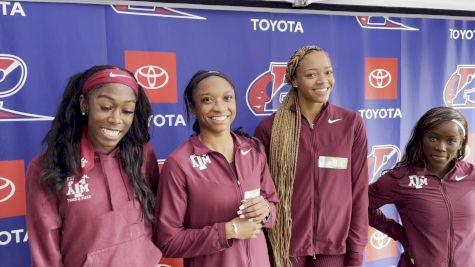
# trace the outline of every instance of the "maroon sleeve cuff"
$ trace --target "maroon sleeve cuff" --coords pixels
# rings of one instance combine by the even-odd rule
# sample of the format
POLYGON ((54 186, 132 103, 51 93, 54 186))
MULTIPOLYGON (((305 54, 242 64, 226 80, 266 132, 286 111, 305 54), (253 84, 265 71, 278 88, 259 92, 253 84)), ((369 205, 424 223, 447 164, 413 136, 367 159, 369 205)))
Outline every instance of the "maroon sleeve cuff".
POLYGON ((263 221, 263 228, 269 228, 267 229, 273 228, 274 224, 275 224, 276 216, 275 217, 276 212, 276 208, 274 203, 268 202, 269 203, 269 207, 270 211, 268 218, 267 217, 266 221, 263 221))
POLYGON ((231 247, 233 242, 232 239, 229 239, 229 241, 226 237, 226 232, 225 223, 220 223, 219 222, 218 227, 219 243, 222 249, 231 247))
POLYGON ((345 265, 348 266, 362 266, 363 260, 363 252, 361 252, 347 251, 345 261, 345 265))

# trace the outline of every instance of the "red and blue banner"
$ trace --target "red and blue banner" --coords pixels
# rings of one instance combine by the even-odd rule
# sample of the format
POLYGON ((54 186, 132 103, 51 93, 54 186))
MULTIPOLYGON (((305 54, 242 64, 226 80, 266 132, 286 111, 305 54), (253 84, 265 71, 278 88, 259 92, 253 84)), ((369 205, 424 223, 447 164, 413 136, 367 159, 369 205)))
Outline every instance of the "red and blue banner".
MULTIPOLYGON (((154 147, 161 162, 192 134, 191 126, 186 120, 182 95, 185 86, 193 74, 200 69, 220 70, 228 74, 237 86, 238 111, 234 127, 243 126, 245 131, 252 133, 258 122, 276 110, 289 89, 284 79, 287 60, 297 48, 314 43, 329 52, 334 66, 336 82, 330 101, 358 112, 364 120, 369 138, 368 162, 371 182, 377 180, 382 171, 392 167, 399 160, 415 121, 428 109, 435 106, 451 106, 463 112, 470 124, 475 118, 475 21, 440 18, 417 18, 370 15, 344 15, 328 12, 270 9, 179 5, 178 7, 118 5, 47 3, 0 1, 0 266, 30 267, 27 233, 25 223, 25 169, 31 159, 42 150, 42 139, 49 128, 68 78, 73 74, 97 64, 113 64, 123 66, 133 72, 140 83, 146 90, 154 111, 150 121, 154 147)), ((382 233, 371 228, 365 258, 365 266, 396 266, 401 247, 382 233)), ((474 125, 469 125, 470 139, 467 160, 475 162, 474 125)), ((382 209, 388 216, 398 219, 398 215, 393 206, 382 209)), ((166 260, 161 266, 181 266, 180 261, 166 260)))

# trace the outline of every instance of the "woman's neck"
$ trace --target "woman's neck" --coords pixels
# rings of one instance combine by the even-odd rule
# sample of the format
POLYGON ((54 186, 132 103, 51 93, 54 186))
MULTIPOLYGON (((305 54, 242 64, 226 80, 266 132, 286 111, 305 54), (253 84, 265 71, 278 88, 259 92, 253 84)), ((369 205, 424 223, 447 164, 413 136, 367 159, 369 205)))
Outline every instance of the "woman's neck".
POLYGON ((302 114, 307 120, 311 125, 313 125, 315 120, 318 116, 323 108, 324 104, 325 103, 321 103, 309 102, 304 100, 300 97, 299 96, 298 101, 300 110, 302 114))
POLYGON ((234 161, 234 142, 232 136, 230 132, 226 132, 219 134, 207 132, 201 132, 198 136, 202 143, 207 146, 210 150, 218 152, 225 156, 229 163, 230 162, 234 161))

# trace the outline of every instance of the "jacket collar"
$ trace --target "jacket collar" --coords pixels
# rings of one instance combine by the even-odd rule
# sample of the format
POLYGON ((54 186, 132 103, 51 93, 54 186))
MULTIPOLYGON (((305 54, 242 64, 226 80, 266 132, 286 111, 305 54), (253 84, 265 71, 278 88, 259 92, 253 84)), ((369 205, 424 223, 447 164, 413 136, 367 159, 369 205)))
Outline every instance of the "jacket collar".
POLYGON ((118 157, 118 147, 109 153, 104 153, 96 151, 93 146, 88 137, 88 130, 87 126, 84 126, 82 134, 80 144, 80 160, 79 164, 80 168, 80 173, 83 175, 89 173, 94 167, 95 157, 99 154, 103 157, 118 157))
MULTIPOLYGON (((459 160, 456 160, 455 163, 450 163, 454 165, 449 169, 449 170, 446 175, 446 177, 449 177, 455 174, 459 175, 463 175, 464 171, 459 160)), ((431 172, 424 166, 414 166, 410 174, 413 174, 419 176, 436 176, 431 172)), ((444 177, 440 177, 438 178, 442 178, 444 177)))
MULTIPOLYGON (((197 135, 195 135, 191 137, 189 141, 192 146, 193 153, 196 155, 202 155, 210 153, 215 151, 211 150, 199 139, 197 135)), ((245 138, 243 138, 231 131, 231 135, 233 139, 235 151, 245 148, 247 148, 251 147, 251 143, 245 138)))
MULTIPOLYGON (((315 123, 318 118, 321 117, 322 117, 323 114, 328 114, 328 116, 332 117, 333 109, 333 105, 331 104, 327 101, 323 106, 321 111, 320 112, 318 116, 316 116, 315 121, 312 123, 315 123)), ((297 110, 296 104, 292 104, 294 105, 290 106, 289 110, 293 111, 291 112, 296 112, 297 110)), ((301 116, 303 117, 303 113, 301 116)))

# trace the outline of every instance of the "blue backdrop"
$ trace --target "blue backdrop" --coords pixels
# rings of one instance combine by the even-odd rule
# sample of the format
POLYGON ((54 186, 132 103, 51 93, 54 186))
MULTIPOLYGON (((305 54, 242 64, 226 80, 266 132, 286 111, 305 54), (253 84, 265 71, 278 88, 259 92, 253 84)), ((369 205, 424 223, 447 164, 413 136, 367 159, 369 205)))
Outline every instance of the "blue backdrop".
MULTIPOLYGON (((453 106, 460 109, 471 123, 475 117, 475 21, 451 19, 340 15, 329 13, 304 13, 293 10, 248 9, 242 8, 233 10, 203 9, 183 5, 179 8, 163 8, 156 6, 99 5, 14 2, 0 1, 0 266, 29 266, 29 255, 25 223, 24 182, 25 169, 29 161, 42 150, 41 142, 51 123, 67 80, 73 74, 96 64, 116 64, 130 69, 145 88, 153 106, 154 114, 150 121, 155 149, 161 161, 191 134, 191 127, 186 120, 181 95, 186 84, 194 72, 200 69, 214 69, 223 71, 231 77, 238 89, 238 114, 233 126, 242 126, 251 134, 260 120, 275 111, 288 89, 284 83, 283 76, 288 58, 297 48, 310 44, 317 44, 329 52, 334 66, 336 85, 330 101, 357 111, 364 118, 369 138, 368 158, 371 182, 378 178, 382 170, 391 168, 400 157, 415 121, 428 109, 435 106, 453 106)), ((365 266, 391 266, 396 264, 400 248, 384 235, 371 229, 365 257, 365 266)), ((385 206, 384 211, 390 216, 398 218, 394 208, 385 206)), ((474 153, 469 153, 468 160, 474 162, 474 153)), ((470 125, 469 136, 473 137, 474 128, 470 125)), ((469 148, 474 150, 474 144, 470 139, 469 148)))

